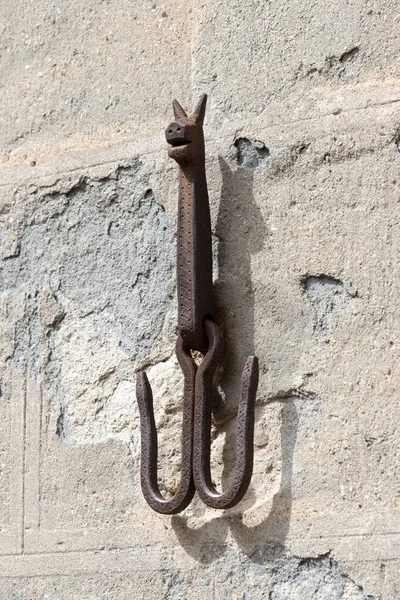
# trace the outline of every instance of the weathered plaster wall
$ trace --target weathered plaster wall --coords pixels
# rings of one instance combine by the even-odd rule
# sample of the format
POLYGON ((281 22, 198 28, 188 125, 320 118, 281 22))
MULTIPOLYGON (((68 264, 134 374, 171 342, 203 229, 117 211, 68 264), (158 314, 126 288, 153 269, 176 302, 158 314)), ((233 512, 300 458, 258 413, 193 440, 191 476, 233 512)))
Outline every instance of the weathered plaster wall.
POLYGON ((0 600, 230 599, 235 600, 394 600, 400 597, 400 542, 398 449, 400 369, 400 110, 399 10, 396 0, 258 2, 254 0, 197 3, 120 0, 58 2, 17 0, 0 3, 1 138, 0 177, 0 600), (261 374, 257 405, 255 468, 251 486, 242 504, 225 513, 207 509, 197 500, 182 514, 169 519, 152 512, 142 498, 139 482, 139 423, 135 397, 135 371, 146 367, 154 390, 159 436, 162 489, 173 491, 178 482, 182 378, 173 354, 176 335, 175 244, 177 168, 167 157, 163 131, 172 116, 170 102, 175 96, 190 110, 201 92, 209 93, 205 127, 215 262, 215 287, 227 337, 227 352, 215 412, 213 458, 216 477, 225 482, 231 473, 240 372, 248 353, 259 355, 261 374))

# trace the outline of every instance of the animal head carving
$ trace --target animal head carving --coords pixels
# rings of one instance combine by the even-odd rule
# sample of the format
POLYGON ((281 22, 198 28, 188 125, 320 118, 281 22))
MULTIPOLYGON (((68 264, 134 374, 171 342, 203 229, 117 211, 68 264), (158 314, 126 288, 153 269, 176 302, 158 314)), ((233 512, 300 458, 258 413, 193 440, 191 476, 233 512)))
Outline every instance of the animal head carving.
POLYGON ((181 165, 193 162, 198 158, 204 157, 204 138, 202 129, 206 107, 207 95, 203 94, 200 98, 192 115, 188 116, 177 100, 173 101, 174 120, 166 129, 165 133, 167 142, 173 147, 168 149, 168 155, 175 160, 181 165))

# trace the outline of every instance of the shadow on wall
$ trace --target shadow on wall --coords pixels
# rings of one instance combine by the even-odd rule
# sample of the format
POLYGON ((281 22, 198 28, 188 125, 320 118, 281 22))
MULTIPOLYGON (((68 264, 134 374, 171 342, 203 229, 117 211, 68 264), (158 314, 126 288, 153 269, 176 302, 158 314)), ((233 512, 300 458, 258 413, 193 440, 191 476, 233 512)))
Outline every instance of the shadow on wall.
POLYGON ((254 200, 253 190, 254 174, 253 169, 238 167, 234 172, 220 156, 219 161, 222 177, 221 199, 216 226, 216 235, 218 239, 218 279, 215 285, 215 293, 219 316, 219 321, 223 328, 226 344, 224 361, 218 381, 225 397, 224 406, 216 402, 214 415, 217 421, 236 411, 238 399, 239 380, 248 355, 254 352, 254 305, 255 301, 251 275, 251 256, 263 250, 266 228, 260 210, 254 200))
POLYGON ((265 546, 269 545, 273 547, 275 560, 279 559, 279 549, 285 554, 284 548, 290 522, 292 503, 292 492, 291 487, 293 468, 293 459, 299 421, 298 412, 293 399, 283 400, 281 415, 281 458, 282 464, 280 486, 278 491, 274 496, 271 509, 266 519, 256 526, 252 527, 245 526, 241 513, 231 516, 227 513, 215 518, 198 528, 193 529, 188 526, 188 517, 172 516, 171 524, 181 545, 188 554, 198 561, 204 564, 212 563, 225 553, 228 549, 227 538, 229 530, 243 552, 252 560, 259 562, 265 546))
MULTIPOLYGON (((242 589, 245 575, 246 585, 242 598, 267 597, 276 600, 311 600, 317 597, 333 600, 375 600, 339 568, 339 564, 328 554, 302 558, 294 556, 285 547, 290 525, 292 509, 292 482, 295 446, 299 435, 299 422, 302 416, 297 394, 277 396, 266 407, 266 411, 274 401, 281 404, 280 425, 281 469, 279 488, 273 497, 271 509, 263 520, 264 499, 250 488, 246 497, 246 511, 253 502, 253 515, 262 521, 250 527, 243 522, 243 514, 229 511, 216 513, 216 517, 198 527, 189 516, 172 516, 171 524, 182 548, 201 565, 213 565, 215 575, 214 585, 229 584, 232 590, 242 589), (230 538, 234 538, 241 552, 233 548, 230 538)), ((236 171, 231 171, 226 162, 220 159, 223 183, 216 233, 219 239, 219 278, 216 289, 220 307, 229 307, 229 311, 221 311, 227 344, 224 369, 220 375, 220 394, 215 394, 214 421, 221 424, 220 431, 226 430, 223 460, 222 488, 226 488, 234 468, 235 456, 235 426, 226 428, 223 423, 235 424, 239 380, 247 354, 253 350, 255 313, 254 291, 251 280, 251 256, 262 249, 267 230, 253 198, 253 170, 259 166, 260 145, 253 147, 246 142, 237 151, 244 148, 245 154, 236 171)), ((322 301, 315 308, 325 307, 327 289, 336 296, 341 293, 340 281, 326 287, 325 279, 321 282, 323 287, 322 301)), ((265 163, 270 155, 264 152, 262 157, 265 163)), ((321 293, 315 299, 320 300, 321 293)))
MULTIPOLYGON (((251 256, 262 250, 266 233, 266 228, 259 209, 254 201, 253 190, 254 174, 252 168, 238 167, 234 172, 221 157, 219 161, 222 174, 221 200, 216 229, 219 245, 218 253, 219 277, 216 286, 217 301, 220 308, 226 340, 225 360, 218 381, 221 393, 215 395, 214 418, 216 422, 225 423, 235 414, 239 395, 240 376, 248 354, 254 351, 254 291, 251 279, 251 256), (222 308, 229 307, 229 311, 222 308)), ((203 564, 211 563, 228 551, 227 537, 230 532, 244 553, 258 561, 261 557, 257 551, 272 543, 274 547, 283 550, 289 527, 292 502, 291 484, 293 467, 293 456, 299 421, 298 414, 293 398, 282 399, 281 424, 281 451, 282 465, 280 487, 274 497, 271 510, 266 519, 256 526, 248 527, 243 522, 241 513, 233 516, 228 513, 220 515, 198 528, 189 527, 187 517, 173 516, 171 523, 180 543, 187 553, 203 564)), ((227 431, 223 453, 222 487, 226 489, 235 466, 236 427, 230 427, 227 431)))
POLYGON ((255 166, 241 167, 232 170, 223 158, 219 156, 219 162, 222 178, 221 196, 216 228, 216 235, 219 241, 218 248, 218 279, 215 286, 215 294, 219 321, 222 326, 226 343, 223 365, 216 378, 218 386, 214 394, 213 414, 215 423, 226 436, 223 451, 223 462, 222 484, 226 486, 235 467, 236 426, 228 426, 236 423, 236 415, 240 392, 241 374, 249 354, 254 354, 255 334, 255 296, 252 282, 251 257, 262 250, 266 233, 266 228, 259 208, 254 199, 253 187, 255 166))

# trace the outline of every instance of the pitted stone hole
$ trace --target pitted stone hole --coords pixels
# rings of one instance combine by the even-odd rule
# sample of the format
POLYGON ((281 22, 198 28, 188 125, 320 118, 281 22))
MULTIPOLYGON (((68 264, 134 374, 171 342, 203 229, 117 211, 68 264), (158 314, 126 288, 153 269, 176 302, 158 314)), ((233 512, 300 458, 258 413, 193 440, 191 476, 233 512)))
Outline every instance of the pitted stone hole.
POLYGON ((339 59, 340 63, 343 63, 348 62, 353 60, 358 56, 359 52, 359 48, 360 47, 356 46, 342 54, 339 59))
POLYGON ((329 342, 330 336, 337 326, 340 315, 346 308, 352 296, 346 291, 341 281, 329 276, 323 275, 306 277, 303 282, 307 298, 313 308, 314 314, 314 332, 317 337, 325 342, 329 342))
POLYGON ((235 142, 235 146, 237 150, 237 159, 239 166, 251 169, 255 169, 264 166, 270 155, 270 151, 261 140, 252 140, 245 138, 238 138, 235 142))
POLYGON ((56 424, 56 435, 64 442, 68 444, 75 445, 75 439, 70 434, 67 410, 63 404, 60 408, 60 412, 56 424))
POLYGON ((398 152, 400 153, 400 127, 399 129, 396 135, 395 134, 394 142, 398 152))

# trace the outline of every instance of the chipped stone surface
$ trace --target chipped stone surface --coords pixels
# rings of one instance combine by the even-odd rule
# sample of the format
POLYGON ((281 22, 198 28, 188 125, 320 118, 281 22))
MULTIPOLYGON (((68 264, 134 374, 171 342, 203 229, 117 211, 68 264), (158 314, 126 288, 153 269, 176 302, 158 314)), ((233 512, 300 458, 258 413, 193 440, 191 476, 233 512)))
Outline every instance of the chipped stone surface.
MULTIPOLYGON (((153 192, 139 176, 140 164, 130 168, 117 170, 108 177, 93 181, 85 179, 66 193, 55 192, 42 197, 26 218, 20 237, 20 254, 2 264, 2 292, 26 298, 26 315, 29 325, 18 324, 16 363, 22 370, 24 350, 28 337, 31 349, 29 368, 33 378, 44 377, 44 385, 51 402, 61 412, 57 431, 67 443, 103 442, 124 428, 123 422, 115 423, 122 390, 125 383, 119 380, 118 370, 124 370, 131 376, 138 364, 163 354, 162 344, 172 340, 174 329, 171 313, 173 303, 174 237, 172 226, 161 205, 156 202, 153 192)), ((131 398, 124 411, 131 412, 134 396, 134 386, 127 381, 131 398)))
POLYGON ((6 1, 0 6, 2 73, 0 195, 0 600, 195 599, 397 600, 400 596, 399 455, 398 451, 400 364, 399 201, 400 64, 398 60, 399 23, 392 0, 365 3, 255 2, 156 3, 86 2, 81 6, 67 0, 58 6, 39 0, 19 8, 6 1), (212 433, 212 471, 217 487, 228 485, 235 463, 236 410, 242 369, 249 353, 260 356, 260 383, 256 406, 254 474, 245 500, 229 512, 209 510, 196 498, 183 514, 170 518, 152 513, 140 491, 140 427, 135 395, 135 372, 145 368, 152 386, 159 443, 159 484, 165 494, 176 491, 181 469, 182 376, 173 351, 176 337, 175 247, 177 168, 167 157, 164 134, 174 96, 190 111, 202 91, 209 95, 205 124, 207 167, 213 235, 215 294, 226 341, 225 360, 216 378, 212 433))
POLYGON ((291 559, 283 561, 279 567, 274 569, 271 585, 270 600, 283 600, 290 598, 297 600, 312 600, 317 598, 323 600, 372 600, 372 597, 364 593, 363 589, 341 573, 337 564, 328 557, 321 556, 317 558, 299 559, 291 559))
POLYGON ((237 156, 238 164, 247 168, 252 169, 258 168, 264 165, 270 153, 264 142, 257 140, 249 140, 245 138, 240 138, 235 141, 235 145, 237 149, 237 156))
POLYGON ((342 282, 331 277, 321 275, 307 277, 304 282, 307 297, 313 309, 315 317, 315 323, 314 328, 316 336, 325 341, 329 341, 330 336, 336 327, 341 313, 345 310, 351 298, 350 294, 345 290, 342 282))

